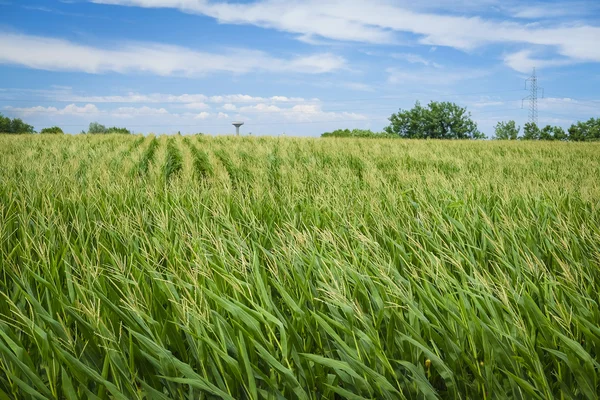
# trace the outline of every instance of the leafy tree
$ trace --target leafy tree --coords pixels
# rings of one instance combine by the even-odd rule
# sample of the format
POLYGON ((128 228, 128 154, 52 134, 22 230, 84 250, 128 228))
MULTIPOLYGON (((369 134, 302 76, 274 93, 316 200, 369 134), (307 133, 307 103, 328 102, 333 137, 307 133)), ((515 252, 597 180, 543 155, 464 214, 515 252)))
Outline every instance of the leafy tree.
POLYGON ((517 127, 514 120, 511 120, 507 122, 498 122, 495 127, 495 134, 494 138, 498 140, 516 140, 520 131, 520 126, 517 127))
POLYGON ((40 134, 64 134, 64 133, 61 128, 57 126, 52 126, 54 127, 47 128, 43 128, 40 132, 40 134))
POLYGON ((427 107, 422 107, 418 101, 411 110, 401 110, 390 117, 390 124, 384 131, 391 135, 395 135, 405 138, 459 139, 477 139, 486 137, 477 128, 476 123, 471 119, 471 115, 463 108, 454 103, 448 102, 437 102, 431 101, 427 107))
POLYGON ((131 132, 127 129, 126 128, 110 127, 111 128, 107 128, 105 133, 120 134, 131 134, 131 132))
POLYGON ((526 140, 539 140, 540 138, 540 131, 536 124, 534 123, 529 122, 524 125, 523 133, 524 131, 523 137, 522 135, 521 139, 526 140))
POLYGON ((567 135, 562 127, 556 126, 554 127, 553 128, 553 136, 554 140, 563 141, 568 139, 567 135))
POLYGON ((7 133, 18 134, 31 134, 35 133, 33 126, 30 125, 24 122, 19 118, 15 118, 15 119, 10 120, 10 125, 9 129, 7 133))
POLYGON ((397 113, 393 114, 389 119, 390 125, 384 129, 388 134, 395 135, 405 138, 412 138, 421 139, 427 137, 427 110, 421 106, 419 100, 411 110, 401 110, 397 113))
POLYGON ((0 114, 0 133, 17 134, 31 134, 35 132, 33 126, 30 125, 24 122, 19 118, 11 119, 0 114))
POLYGON ((551 125, 547 125, 539 131, 539 139, 548 141, 549 140, 554 140, 553 132, 553 128, 551 125))
POLYGON ((0 116, 0 133, 11 133, 11 119, 7 117, 4 117, 1 113, 0 116))
POLYGON ((587 130, 584 122, 579 121, 577 124, 572 124, 570 128, 569 126, 568 133, 568 137, 570 141, 581 141, 585 140, 585 136, 587 132, 587 130))
POLYGON ((111 127, 107 128, 103 125, 98 123, 99 122, 92 122, 89 126, 88 133, 93 134, 131 134, 131 133, 127 128, 111 127))
POLYGON ((97 122, 93 122, 89 124, 88 133, 91 134, 104 134, 108 131, 107 130, 105 126, 100 124, 97 122))
POLYGON ((600 119, 591 118, 587 121, 583 122, 579 121, 577 124, 573 124, 568 130, 568 140, 573 141, 591 141, 600 140, 600 119))
POLYGON ((397 137, 396 134, 392 136, 384 132, 374 132, 370 130, 356 129, 351 130, 347 129, 339 129, 332 132, 326 132, 321 135, 321 137, 351 137, 374 138, 397 137))

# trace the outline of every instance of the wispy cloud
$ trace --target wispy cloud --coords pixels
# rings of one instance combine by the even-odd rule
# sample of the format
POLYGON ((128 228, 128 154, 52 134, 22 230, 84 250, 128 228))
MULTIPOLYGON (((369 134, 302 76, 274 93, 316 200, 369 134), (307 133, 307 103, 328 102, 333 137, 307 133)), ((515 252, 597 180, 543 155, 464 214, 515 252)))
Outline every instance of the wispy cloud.
POLYGON ((415 64, 422 64, 426 66, 431 66, 437 68, 443 68, 440 64, 430 61, 419 55, 411 53, 394 53, 390 56, 393 58, 415 64))
POLYGON ((401 69, 393 67, 386 70, 388 74, 388 82, 392 84, 408 84, 417 83, 430 86, 438 86, 451 85, 464 80, 482 77, 491 74, 491 70, 475 69, 443 69, 432 67, 419 68, 410 70, 406 69, 401 69))
POLYGON ((544 59, 540 58, 535 58, 533 50, 522 50, 514 53, 508 54, 503 58, 506 65, 519 72, 530 72, 533 67, 541 68, 554 67, 558 67, 573 64, 575 61, 571 59, 565 58, 544 59))
MULTIPOLYGON (((205 0, 91 0, 98 3, 155 8, 175 8, 184 12, 204 15, 214 18, 222 23, 254 25, 299 34, 301 38, 313 40, 320 38, 368 43, 396 43, 399 32, 417 35, 417 43, 435 46, 445 46, 463 50, 470 50, 490 44, 499 43, 545 46, 558 54, 575 62, 600 62, 600 47, 596 44, 600 33, 600 27, 591 25, 558 23, 539 25, 524 24, 517 21, 500 21, 479 16, 461 16, 437 13, 404 3, 398 3, 381 0, 365 2, 334 0, 292 0, 288 1, 264 0, 242 3, 221 2, 205 0)), ((541 15, 541 9, 520 10, 520 16, 541 15)))
POLYGON ((76 71, 96 74, 111 72, 119 73, 140 72, 164 76, 174 75, 192 77, 221 72, 240 74, 254 72, 319 74, 329 72, 345 67, 345 60, 341 57, 328 53, 299 56, 287 59, 274 57, 264 52, 242 49, 219 53, 200 52, 183 47, 152 43, 132 43, 122 44, 114 48, 100 48, 75 43, 66 40, 36 36, 0 32, 0 63, 20 65, 36 69, 63 71, 76 71))

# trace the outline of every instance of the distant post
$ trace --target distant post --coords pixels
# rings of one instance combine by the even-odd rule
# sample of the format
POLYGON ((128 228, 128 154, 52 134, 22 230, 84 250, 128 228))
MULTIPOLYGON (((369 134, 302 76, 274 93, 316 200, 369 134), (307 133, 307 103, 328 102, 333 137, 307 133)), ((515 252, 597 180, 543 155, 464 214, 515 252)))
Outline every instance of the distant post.
POLYGON ((236 136, 239 136, 239 132, 240 126, 244 124, 244 122, 238 121, 234 122, 231 124, 234 125, 236 128, 236 136))

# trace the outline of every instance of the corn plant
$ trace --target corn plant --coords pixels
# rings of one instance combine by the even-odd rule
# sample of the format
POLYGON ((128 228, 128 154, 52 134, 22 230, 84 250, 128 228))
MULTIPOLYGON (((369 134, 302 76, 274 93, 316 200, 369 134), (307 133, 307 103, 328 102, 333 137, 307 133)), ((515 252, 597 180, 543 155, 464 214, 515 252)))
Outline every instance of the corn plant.
POLYGON ((600 397, 600 144, 391 140, 379 139, 209 138, 111 136, 27 135, 0 138, 0 399, 472 399, 594 399, 600 397))

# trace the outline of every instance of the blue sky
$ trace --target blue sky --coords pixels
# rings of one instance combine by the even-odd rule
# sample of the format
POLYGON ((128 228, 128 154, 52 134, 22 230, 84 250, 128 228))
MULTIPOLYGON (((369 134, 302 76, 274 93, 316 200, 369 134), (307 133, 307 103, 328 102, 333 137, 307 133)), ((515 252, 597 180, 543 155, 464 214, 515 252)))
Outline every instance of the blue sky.
POLYGON ((245 1, 187 0, 0 0, 0 112, 11 117, 20 117, 38 129, 59 124, 66 132, 78 133, 92 121, 125 127, 143 133, 233 133, 232 120, 246 121, 242 133, 311 136, 337 128, 367 128, 381 131, 391 113, 412 106, 415 101, 453 101, 468 108, 482 131, 490 136, 497 121, 513 119, 522 126, 527 120, 527 103, 521 108, 525 82, 535 65, 545 98, 539 100, 539 123, 568 127, 572 122, 600 116, 600 5, 598 1, 435 0, 426 2, 375 0, 261 0, 245 1))

